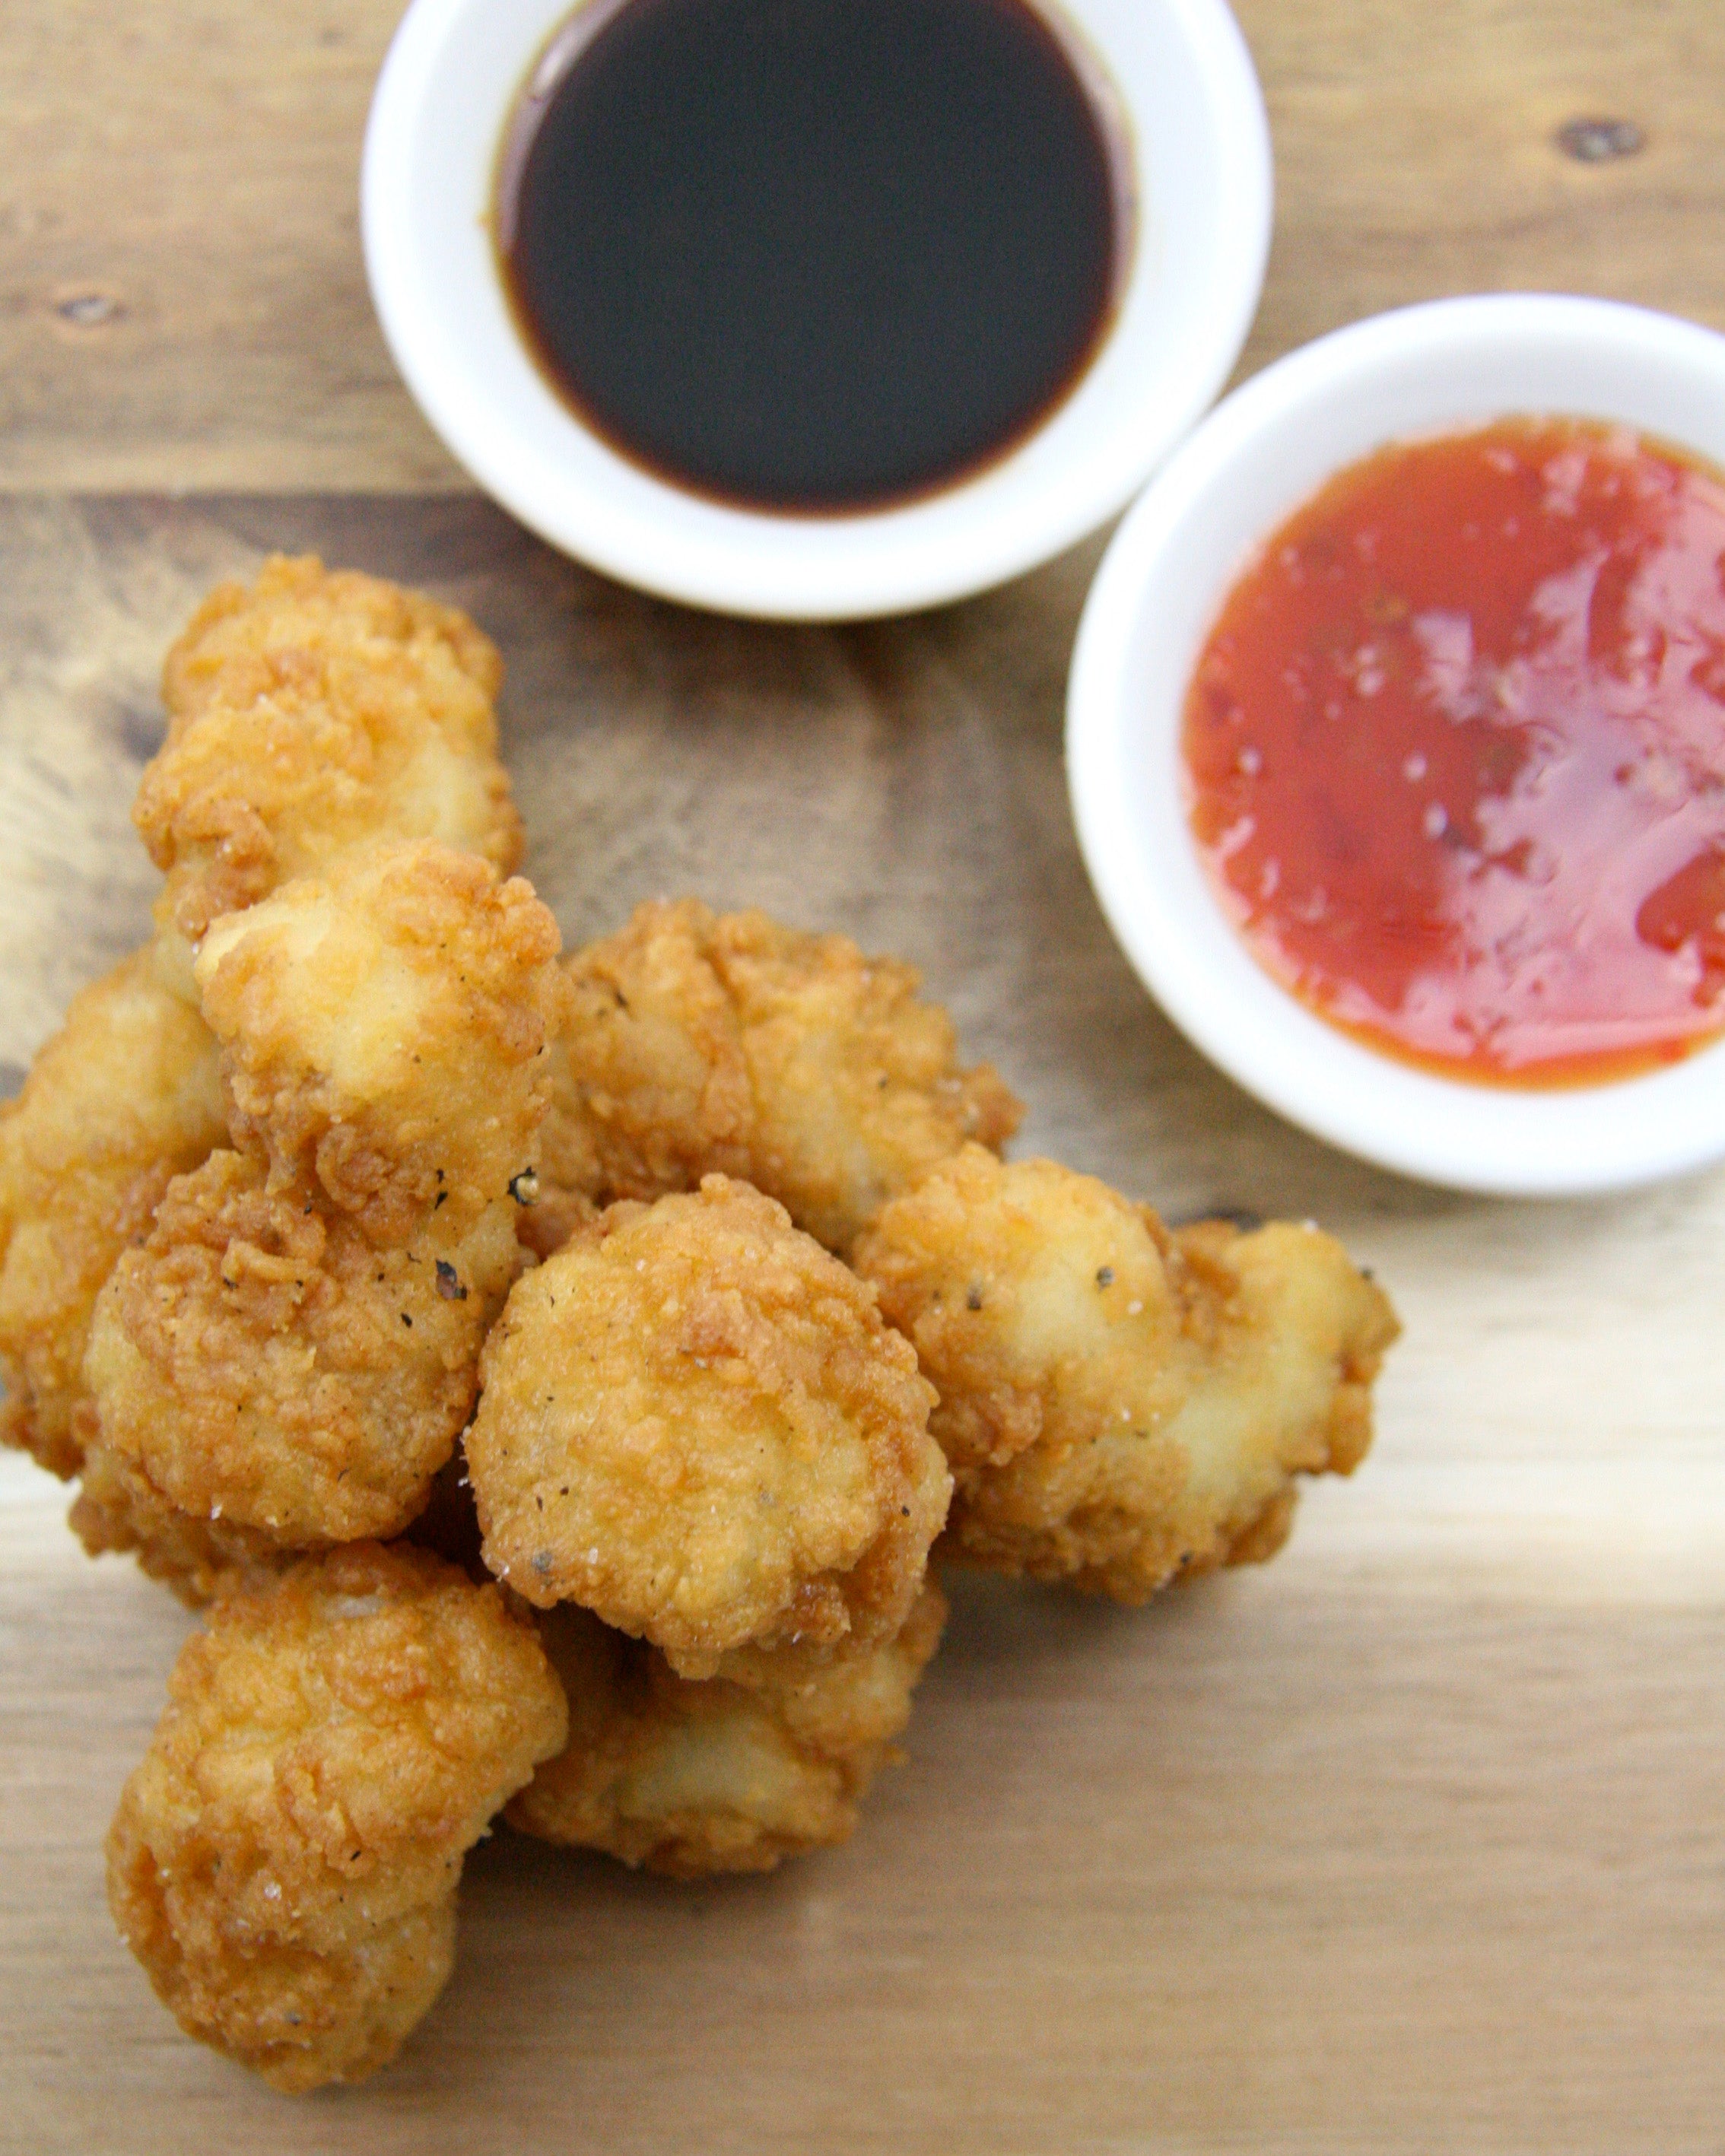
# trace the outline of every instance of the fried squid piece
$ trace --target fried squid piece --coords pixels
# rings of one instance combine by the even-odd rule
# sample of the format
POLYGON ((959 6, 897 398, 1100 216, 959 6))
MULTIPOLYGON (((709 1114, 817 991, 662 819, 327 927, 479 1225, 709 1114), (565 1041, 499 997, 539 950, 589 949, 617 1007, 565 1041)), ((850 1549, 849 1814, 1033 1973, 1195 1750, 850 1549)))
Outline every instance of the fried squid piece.
POLYGON ((81 1466, 79 1493, 69 1512, 69 1523, 90 1558, 109 1553, 132 1556, 145 1575, 163 1583, 187 1608, 202 1608, 228 1586, 263 1586, 298 1561, 300 1553, 284 1548, 262 1532, 227 1519, 192 1516, 165 1501, 139 1471, 100 1441, 99 1435, 86 1447, 81 1466))
POLYGON ((557 987, 555 922, 522 882, 501 883, 485 863, 429 843, 357 855, 218 925, 198 963, 241 1145, 168 1187, 148 1237, 122 1256, 102 1294, 91 1329, 85 1370, 105 1446, 136 1470, 162 1499, 199 1519, 226 1519, 293 1548, 397 1533, 418 1513, 474 1404, 480 1344, 519 1266, 511 1182, 528 1168, 546 1096, 544 1035, 557 987))
POLYGON ((146 1240, 124 1253, 98 1301, 85 1368, 105 1447, 135 1468, 160 1499, 199 1520, 219 1520, 259 1530, 281 1546, 303 1547, 398 1533, 419 1512, 475 1402, 480 1346, 517 1269, 512 1203, 504 1199, 465 1228, 432 1212, 404 1242, 382 1246, 302 1186, 268 1187, 263 1164, 226 1150, 169 1186, 146 1240))
POLYGON ((357 851, 321 877, 299 880, 209 930, 194 968, 205 1016, 220 1044, 235 1145, 266 1162, 277 1183, 306 1184, 381 1242, 401 1239, 435 1209, 471 1219, 531 1169, 552 1082, 546 1044, 562 1006, 557 924, 523 879, 504 881, 481 860, 428 842, 357 851))
POLYGON ((167 882, 156 916, 164 937, 196 945, 213 918, 253 904, 286 879, 321 870, 352 846, 382 837, 438 839, 508 872, 520 861, 522 834, 497 749, 494 704, 502 671, 495 648, 463 614, 382 581, 352 572, 327 573, 314 557, 267 562, 253 588, 224 583, 207 598, 166 660, 162 692, 170 721, 166 745, 144 773, 133 819, 167 882))
POLYGON ((679 1877, 770 1870, 787 1856, 849 1839, 868 1785, 908 1721, 912 1689, 938 1644, 947 1608, 939 1588, 928 1581, 896 1639, 816 1660, 793 1650, 744 1650, 726 1659, 724 1676, 696 1682, 676 1676, 656 1650, 608 1628, 586 1611, 564 1604, 541 1618, 541 1635, 569 1700, 570 1735, 562 1752, 541 1766, 505 1814, 512 1826, 548 1841, 604 1851, 629 1863, 679 1877))
POLYGON ((572 1006, 555 1053, 556 1088, 546 1131, 541 1210, 526 1228, 543 1251, 581 1217, 583 1200, 645 1199, 691 1188, 710 1171, 749 1181, 786 1207, 796 1224, 841 1255, 882 1204, 970 1138, 998 1148, 1017 1127, 1022 1107, 990 1066, 959 1069, 952 1024, 942 1009, 918 999, 916 972, 893 960, 867 958, 845 937, 798 933, 755 911, 722 916, 687 901, 641 906, 621 932, 573 954, 567 963, 572 1006))
POLYGON ((887 1209, 855 1254, 890 1322, 910 1337, 941 1400, 930 1424, 948 1454, 957 1484, 947 1541, 956 1554, 987 1566, 1141 1601, 1177 1575, 1272 1555, 1291 1527, 1296 1473, 1351 1472, 1370 1445, 1370 1383, 1399 1327, 1387 1298, 1331 1239, 1312 1228, 1276 1224, 1249 1234, 1214 1221, 1170 1234, 1153 1214, 1094 1180, 1045 1160, 1006 1165, 973 1146, 887 1209))
POLYGON ((198 1165, 225 1137, 216 1044, 197 1014, 158 983, 146 948, 75 998, 61 1032, 44 1047, 19 1098, 0 1109, 0 1362, 8 1391, 0 1417, 0 1435, 64 1478, 77 1473, 83 1448, 75 1425, 87 1333, 97 1293, 124 1248, 145 1232, 171 1178, 198 1165))
POLYGON ((362 1545, 300 1564, 266 1590, 225 1595, 181 1655, 170 1681, 168 1705, 146 1756, 127 1782, 107 1841, 109 1899, 119 1930, 182 2028, 290 2092, 364 2077, 390 2060, 445 1983, 453 1959, 456 1889, 465 1856, 498 1810, 566 1740, 562 1693, 531 1629, 506 1609, 503 1598, 424 1552, 362 1545))
POLYGON ((714 1175, 696 1194, 616 1205, 517 1285, 484 1353, 482 1402, 465 1445, 489 1568, 539 1608, 571 1600, 660 1648, 680 1676, 711 1676, 726 1650, 752 1645, 875 1643, 896 1635, 910 1614, 952 1484, 927 1423, 932 1397, 908 1344, 882 1326, 871 1291, 756 1190, 714 1175))

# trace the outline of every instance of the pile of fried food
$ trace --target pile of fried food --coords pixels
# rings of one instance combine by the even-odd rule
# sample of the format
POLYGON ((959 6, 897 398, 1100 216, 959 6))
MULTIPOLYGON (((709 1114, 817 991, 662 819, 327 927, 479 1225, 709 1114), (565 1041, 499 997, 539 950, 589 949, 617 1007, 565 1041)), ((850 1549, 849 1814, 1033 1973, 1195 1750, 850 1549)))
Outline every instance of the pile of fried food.
POLYGON ((552 915, 516 876, 522 834, 495 745, 496 652, 465 616, 372 578, 283 559, 207 600, 166 662, 167 741, 143 777, 134 818, 164 877, 152 942, 80 995, 0 1123, 0 1333, 5 1437, 80 1488, 70 1520, 90 1552, 126 1551, 208 1618, 180 1656, 156 1739, 126 1784, 108 1841, 110 1899, 120 1928, 182 2027, 291 2091, 365 2076, 391 2058, 447 1979, 463 1856, 492 1822, 683 1876, 757 1869, 847 1835, 942 1630, 934 1556, 1139 1602, 1177 1578, 1272 1553, 1288 1532, 1296 1473, 1352 1470, 1369 1443, 1369 1385, 1396 1323, 1383 1294, 1312 1226, 1182 1228, 1052 1161, 1000 1158, 1021 1110, 992 1069, 958 1067, 952 1026, 906 967, 751 914, 650 903, 607 939, 563 957, 552 915))

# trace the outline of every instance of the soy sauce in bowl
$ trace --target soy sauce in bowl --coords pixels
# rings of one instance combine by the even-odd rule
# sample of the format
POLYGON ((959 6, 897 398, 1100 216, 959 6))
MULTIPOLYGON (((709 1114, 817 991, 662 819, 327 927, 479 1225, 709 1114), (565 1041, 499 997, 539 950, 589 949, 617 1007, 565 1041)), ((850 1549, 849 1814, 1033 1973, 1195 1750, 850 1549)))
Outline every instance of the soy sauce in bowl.
POLYGON ((801 514, 874 510, 922 497, 973 475, 1016 448, 1073 390, 1107 334, 1134 237, 1131 157, 1102 78, 1074 41, 1025 0, 593 0, 551 40, 517 103, 500 162, 495 228, 505 286, 527 346, 561 399, 617 450, 671 484, 738 506, 801 514))

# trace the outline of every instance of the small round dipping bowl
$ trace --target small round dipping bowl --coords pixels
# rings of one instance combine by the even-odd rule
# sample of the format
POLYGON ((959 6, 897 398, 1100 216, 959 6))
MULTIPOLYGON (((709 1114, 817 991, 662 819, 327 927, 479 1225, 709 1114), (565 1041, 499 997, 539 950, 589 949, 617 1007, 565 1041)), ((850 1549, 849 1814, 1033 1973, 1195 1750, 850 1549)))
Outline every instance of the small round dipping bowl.
POLYGON ((1184 700, 1194 664, 1229 591, 1261 542, 1336 472, 1390 443, 1471 429, 1512 414, 1564 415, 1618 423, 1725 467, 1725 338, 1679 320, 1612 302, 1557 295, 1498 295, 1437 301, 1362 321, 1295 352, 1252 378, 1216 408, 1166 464, 1112 539, 1084 609, 1069 684, 1068 773, 1081 849, 1103 910, 1133 968, 1171 1019, 1204 1053, 1260 1101, 1321 1138, 1382 1166, 1438 1184, 1497 1194, 1548 1195, 1604 1191, 1673 1175, 1725 1155, 1725 1043, 1715 1043, 1656 1073, 1588 1086, 1526 1090, 1450 1080, 1381 1055, 1323 1021, 1262 970, 1214 896, 1189 829, 1180 740, 1184 700))
POLYGON ((506 300, 490 228, 500 143, 516 97, 551 36, 574 13, 569 0, 413 0, 395 37, 376 90, 366 138, 362 184, 362 232, 371 290, 392 354, 430 424, 476 482, 524 523, 558 548, 644 590, 727 613, 792 619, 865 618, 925 607, 988 588, 1051 557, 1118 511, 1214 398, 1231 370, 1258 303, 1271 221, 1269 134, 1250 59, 1224 0, 1038 0, 1111 83, 1137 169, 1137 234, 1111 329, 1072 391, 1025 439, 989 467, 901 507, 824 516, 754 512, 685 492, 617 453, 556 396, 525 347, 506 300))

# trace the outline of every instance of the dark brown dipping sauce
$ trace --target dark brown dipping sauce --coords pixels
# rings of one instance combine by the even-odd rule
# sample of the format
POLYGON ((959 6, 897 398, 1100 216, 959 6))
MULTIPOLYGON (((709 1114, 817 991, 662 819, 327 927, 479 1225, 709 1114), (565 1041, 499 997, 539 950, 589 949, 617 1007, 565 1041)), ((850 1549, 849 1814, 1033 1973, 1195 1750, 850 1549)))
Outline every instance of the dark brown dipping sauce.
POLYGON ((787 511, 852 511, 904 501, 968 475, 1022 440, 1076 385, 1107 330, 1131 235, 1126 157, 1061 37, 1023 0, 594 0, 554 38, 517 105, 501 163, 497 223, 505 283, 529 347, 562 400, 618 449, 672 483, 734 503, 787 511))

